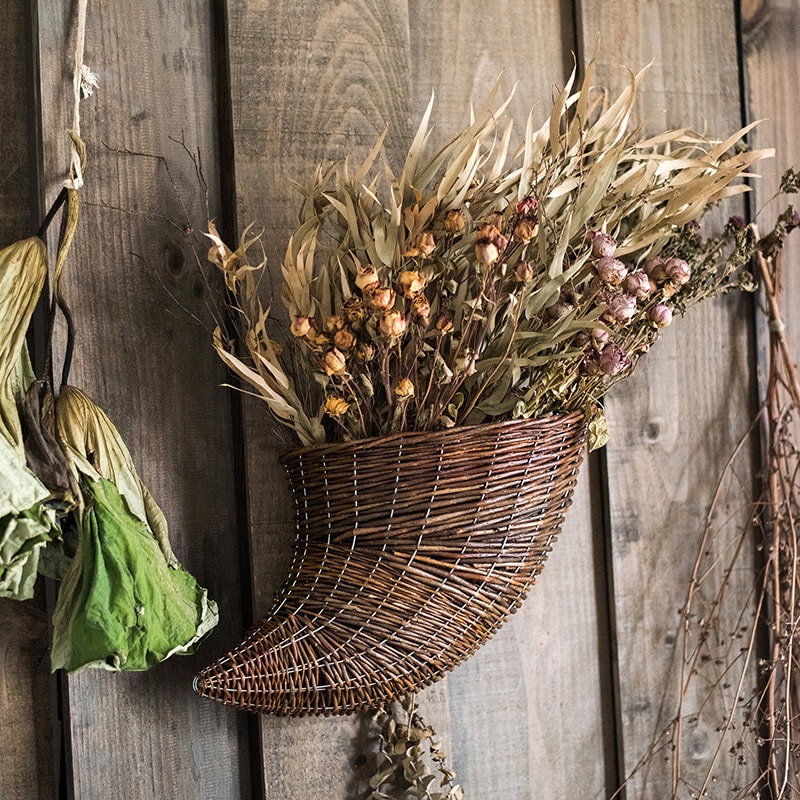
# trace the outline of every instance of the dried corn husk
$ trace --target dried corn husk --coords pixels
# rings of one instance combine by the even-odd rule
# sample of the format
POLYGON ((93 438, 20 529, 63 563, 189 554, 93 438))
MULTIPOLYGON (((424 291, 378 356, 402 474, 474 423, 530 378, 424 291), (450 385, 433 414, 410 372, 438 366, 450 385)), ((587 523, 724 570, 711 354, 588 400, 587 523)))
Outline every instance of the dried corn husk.
POLYGON ((43 547, 60 533, 54 511, 46 503, 52 494, 27 466, 20 412, 28 387, 34 382, 24 339, 28 325, 43 288, 47 272, 47 254, 44 244, 36 237, 14 243, 0 252, 0 596, 23 600, 32 597, 39 559, 43 547))
POLYGON ((180 566, 170 546, 165 518, 136 472, 127 448, 107 415, 81 390, 68 386, 62 388, 56 405, 57 435, 83 492, 83 501, 75 511, 79 534, 78 549, 62 581, 53 617, 54 631, 51 659, 53 670, 62 668, 73 671, 94 667, 112 670, 143 670, 172 655, 192 653, 196 645, 218 622, 217 606, 189 573, 180 566))

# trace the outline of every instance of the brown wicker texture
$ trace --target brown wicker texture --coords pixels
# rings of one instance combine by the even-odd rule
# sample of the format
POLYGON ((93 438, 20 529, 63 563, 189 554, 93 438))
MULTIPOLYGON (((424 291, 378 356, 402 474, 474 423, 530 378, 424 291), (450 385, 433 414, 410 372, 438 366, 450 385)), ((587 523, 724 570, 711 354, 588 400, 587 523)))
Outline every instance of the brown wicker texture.
POLYGON ((584 449, 586 425, 582 414, 573 414, 542 419, 453 428, 440 432, 412 433, 290 451, 282 460, 288 472, 296 502, 298 530, 290 573, 267 615, 236 648, 195 677, 196 693, 242 709, 286 715, 350 713, 371 708, 434 682, 482 646, 521 604, 548 556, 571 499, 584 449))

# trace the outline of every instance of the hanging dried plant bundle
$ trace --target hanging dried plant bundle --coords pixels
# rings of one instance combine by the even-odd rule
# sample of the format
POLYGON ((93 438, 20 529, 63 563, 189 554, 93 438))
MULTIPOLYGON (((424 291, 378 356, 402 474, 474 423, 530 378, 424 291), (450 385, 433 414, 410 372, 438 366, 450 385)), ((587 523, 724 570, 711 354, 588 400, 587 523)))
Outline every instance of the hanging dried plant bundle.
POLYGON ((289 354, 269 338, 269 315, 255 291, 264 260, 251 262, 248 255, 255 241, 247 232, 235 252, 228 248, 210 224, 210 260, 223 271, 242 318, 246 358, 233 353, 218 330, 214 343, 222 360, 264 399, 273 415, 296 433, 302 444, 351 439, 588 409, 594 420, 593 445, 605 442, 604 426, 595 409, 609 386, 626 377, 677 312, 739 284, 752 241, 747 230, 730 231, 727 239, 699 245, 696 222, 711 204, 747 189, 731 183, 769 151, 736 151, 748 127, 716 143, 688 130, 671 130, 647 139, 629 122, 643 70, 615 100, 591 86, 591 68, 579 92, 572 93, 572 78, 556 99, 550 116, 538 130, 530 119, 523 142, 511 149, 511 125, 503 120, 508 102, 480 112, 469 126, 438 152, 427 154, 432 100, 399 172, 382 163, 382 139, 355 171, 345 162, 319 169, 304 187, 300 223, 285 251, 282 298, 290 319, 289 354))

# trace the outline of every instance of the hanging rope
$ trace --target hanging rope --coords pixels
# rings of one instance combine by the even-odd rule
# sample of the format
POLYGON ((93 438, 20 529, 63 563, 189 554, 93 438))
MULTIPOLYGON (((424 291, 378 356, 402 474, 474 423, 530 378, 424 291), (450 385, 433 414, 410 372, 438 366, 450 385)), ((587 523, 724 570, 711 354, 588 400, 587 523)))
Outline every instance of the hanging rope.
POLYGON ((74 60, 73 89, 73 122, 72 127, 68 132, 72 140, 72 151, 70 171, 70 176, 64 184, 69 189, 80 189, 83 185, 83 171, 85 164, 85 149, 80 138, 80 103, 84 96, 90 96, 97 85, 97 78, 83 63, 84 54, 88 0, 78 0, 78 7, 77 11, 78 19, 74 60))

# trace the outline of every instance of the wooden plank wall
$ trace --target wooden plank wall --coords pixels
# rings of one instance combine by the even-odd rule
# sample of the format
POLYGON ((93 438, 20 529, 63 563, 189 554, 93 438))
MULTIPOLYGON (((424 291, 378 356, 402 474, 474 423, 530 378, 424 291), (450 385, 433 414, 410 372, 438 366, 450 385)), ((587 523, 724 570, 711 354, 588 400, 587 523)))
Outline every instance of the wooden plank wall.
MULTIPOLYGON (((269 260, 276 271, 298 207, 289 180, 304 178, 317 162, 368 149, 386 126, 388 153, 400 158, 432 93, 436 94, 434 139, 441 143, 467 120, 470 102, 484 99, 500 74, 503 91, 517 84, 513 107, 521 125, 535 102, 545 115, 553 88, 598 50, 598 78, 618 90, 626 80, 625 70, 654 62, 637 115, 658 125, 690 125, 722 133, 738 128, 744 115, 773 118, 758 131, 756 144, 780 148, 758 195, 768 197, 782 168, 798 160, 796 96, 800 10, 794 0, 762 0, 745 4, 669 0, 656 4, 617 0, 457 3, 302 0, 203 0, 139 5, 90 0, 85 62, 100 76, 99 92, 81 105, 90 162, 77 241, 69 263, 69 298, 80 327, 72 382, 90 392, 115 420, 169 522, 176 553, 221 604, 222 624, 196 656, 175 659, 141 675, 88 674, 50 678, 47 660, 48 600, 44 592, 22 604, 0 601, 0 798, 166 798, 364 798, 371 760, 367 720, 249 718, 193 696, 190 675, 237 641, 246 624, 265 609, 288 567, 293 529, 291 504, 275 456, 284 447, 256 403, 243 403, 243 428, 209 343, 210 305, 220 298, 203 278, 201 229, 209 215, 231 235, 251 222, 263 230, 269 260)), ((676 713, 680 672, 675 648, 704 517, 726 459, 747 425, 756 404, 754 314, 749 298, 728 298, 678 322, 633 377, 608 399, 613 443, 587 463, 563 534, 527 604, 481 652, 421 697, 423 716, 438 729, 468 797, 610 797, 625 777, 627 798, 671 797, 674 759, 666 749, 637 772, 639 760, 676 713)), ((61 186, 68 163, 74 14, 68 3, 39 5, 10 0, 0 36, 0 103, 21 112, 0 114, 0 246, 26 234, 61 186)), ((683 714, 681 798, 698 786, 714 763, 714 797, 728 798, 757 766, 757 759, 738 766, 727 753, 715 762, 716 731, 726 698, 719 696, 693 721, 703 695, 689 695, 683 714)), ((754 479, 747 463, 720 499, 719 518, 736 520, 744 487, 754 479)), ((756 566, 743 560, 729 592, 746 605, 756 566)), ((787 307, 800 299, 800 279, 787 270, 787 307)), ((800 328, 788 319, 792 340, 800 352, 800 328)), ((726 550, 725 527, 712 547, 726 550)))

